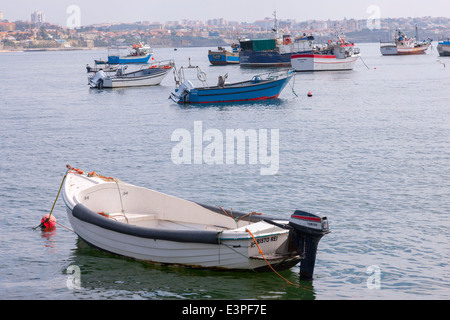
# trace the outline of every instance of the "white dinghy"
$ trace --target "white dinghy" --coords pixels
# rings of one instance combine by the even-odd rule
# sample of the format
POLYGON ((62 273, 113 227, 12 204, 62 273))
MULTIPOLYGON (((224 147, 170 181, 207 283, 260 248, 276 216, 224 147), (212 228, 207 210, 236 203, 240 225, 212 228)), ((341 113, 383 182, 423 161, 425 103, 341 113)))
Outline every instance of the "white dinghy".
POLYGON ((92 88, 96 88, 100 89, 107 88, 137 87, 138 86, 152 86, 159 85, 162 81, 172 69, 175 63, 172 60, 167 62, 160 62, 149 65, 141 65, 138 70, 127 72, 128 65, 124 65, 116 68, 116 69, 100 70, 91 72, 88 77, 88 85, 92 88))
POLYGON ((288 220, 266 218, 254 212, 246 214, 181 199, 152 190, 125 183, 109 177, 100 176, 94 172, 86 173, 68 166, 62 192, 69 219, 75 233, 86 242, 95 247, 119 255, 160 264, 179 265, 196 268, 212 268, 261 271, 286 269, 294 266, 301 261, 300 274, 302 278, 312 279, 318 242, 323 235, 329 232, 327 218, 296 210, 288 220))

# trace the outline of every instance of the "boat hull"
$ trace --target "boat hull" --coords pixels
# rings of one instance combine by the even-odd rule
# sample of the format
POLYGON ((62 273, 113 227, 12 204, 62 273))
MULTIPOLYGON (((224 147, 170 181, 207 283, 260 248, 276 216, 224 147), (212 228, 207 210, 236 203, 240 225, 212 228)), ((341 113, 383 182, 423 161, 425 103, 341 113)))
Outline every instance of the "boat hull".
POLYGON ((289 53, 282 54, 275 50, 273 51, 240 51, 239 56, 240 66, 243 67, 291 67, 291 54, 289 53))
POLYGON ((443 43, 439 43, 437 47, 438 52, 440 56, 450 56, 450 42, 447 41, 443 43))
POLYGON ((167 75, 171 69, 164 69, 158 72, 151 74, 139 76, 134 76, 126 77, 128 76, 108 78, 104 80, 103 87, 106 88, 120 88, 125 87, 148 86, 152 86, 159 85, 167 75))
MULTIPOLYGON (((195 268, 214 268, 221 269, 265 271, 268 266, 266 261, 258 259, 259 251, 252 238, 220 241, 220 244, 193 242, 185 242, 135 236, 111 230, 79 219, 74 216, 72 210, 67 209, 69 220, 74 231, 79 237, 92 246, 107 252, 134 259, 159 264, 176 265, 195 268)), ((259 244, 262 250, 267 252, 272 251, 274 246, 280 245, 288 236, 277 234, 257 239, 263 243, 268 239, 268 245, 259 244), (278 237, 276 242, 269 239, 278 237)), ((295 255, 290 257, 284 257, 270 262, 271 266, 279 270, 289 268, 297 264, 300 260, 299 256, 295 255)))
POLYGON ((162 81, 167 75, 172 68, 171 66, 164 66, 166 67, 147 68, 131 72, 118 75, 117 74, 107 75, 107 73, 100 71, 88 77, 88 84, 93 88, 97 88, 101 89, 106 88, 118 88, 129 87, 148 86, 152 86, 159 85, 162 81))
POLYGON ((382 45, 380 48, 382 55, 414 55, 425 54, 428 49, 430 45, 429 44, 418 47, 408 47, 398 46, 394 44, 395 45, 382 45))
POLYGON ((151 56, 149 53, 141 56, 108 56, 108 60, 107 63, 112 64, 143 64, 148 62, 151 56))
POLYGON ((292 77, 292 72, 288 77, 278 80, 261 82, 253 81, 243 82, 241 86, 237 84, 226 86, 223 88, 216 87, 206 88, 191 88, 188 94, 178 101, 178 103, 183 104, 189 103, 196 104, 202 104, 225 103, 237 102, 256 101, 274 99, 278 98, 280 94, 292 77))
POLYGON ((390 45, 383 45, 380 47, 380 51, 382 55, 397 55, 398 53, 397 46, 394 44, 390 45))
POLYGON ((358 60, 359 56, 353 56, 340 59, 337 59, 335 55, 320 55, 310 53, 306 54, 292 54, 291 59, 292 66, 294 70, 299 72, 306 71, 334 71, 353 70, 355 62, 358 60))
POLYGON ((211 64, 216 65, 239 64, 239 53, 235 52, 237 53, 230 52, 226 50, 220 51, 211 51, 211 49, 208 53, 208 58, 211 64))

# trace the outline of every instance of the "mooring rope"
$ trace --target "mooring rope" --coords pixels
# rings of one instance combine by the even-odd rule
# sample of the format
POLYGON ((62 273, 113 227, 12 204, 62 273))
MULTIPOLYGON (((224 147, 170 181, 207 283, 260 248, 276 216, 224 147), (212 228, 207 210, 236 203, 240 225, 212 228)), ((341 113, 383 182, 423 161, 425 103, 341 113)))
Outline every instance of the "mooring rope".
POLYGON ((259 250, 259 252, 272 271, 274 272, 281 278, 290 284, 299 288, 301 288, 307 290, 309 289, 297 284, 293 283, 278 273, 267 260, 265 257, 263 252, 261 248, 257 242, 255 237, 250 230, 246 228, 246 230, 244 230, 250 234, 259 250))
POLYGON ((32 229, 37 229, 38 227, 42 227, 46 222, 50 221, 51 216, 58 198, 59 198, 60 192, 62 188, 64 182, 69 171, 73 169, 68 165, 66 165, 67 169, 67 170, 63 178, 58 192, 55 200, 53 204, 52 208, 48 217, 37 226, 32 229))
POLYGON ((370 69, 362 58, 362 56, 360 56, 360 59, 366 67, 368 69, 370 69))
POLYGON ((55 221, 56 224, 74 233, 75 233, 74 230, 71 229, 65 226, 60 223, 55 221))
POLYGON ((294 89, 295 85, 295 83, 296 75, 294 74, 292 83, 289 83, 289 84, 291 87, 291 89, 293 93, 297 98, 298 96, 295 91, 294 89))

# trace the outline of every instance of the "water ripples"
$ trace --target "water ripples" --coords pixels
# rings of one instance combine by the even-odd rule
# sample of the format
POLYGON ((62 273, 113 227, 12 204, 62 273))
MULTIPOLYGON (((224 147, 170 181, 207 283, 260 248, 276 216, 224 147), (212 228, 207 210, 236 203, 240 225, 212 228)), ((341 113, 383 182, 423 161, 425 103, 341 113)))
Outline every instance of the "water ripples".
MULTIPOLYGON (((174 80, 168 76, 159 87, 121 90, 88 90, 84 65, 93 59, 92 52, 76 52, 3 54, 0 63, 19 68, 3 68, 9 81, 1 87, 0 147, 2 154, 0 161, 0 220, 3 232, 0 238, 1 298, 26 299, 421 299, 448 298, 450 254, 448 250, 450 199, 450 114, 446 104, 448 91, 444 84, 450 77, 447 71, 434 65, 434 58, 429 56, 394 58, 380 56, 377 44, 361 45, 367 64, 378 68, 369 70, 360 64, 354 72, 296 74, 295 86, 296 98, 288 86, 279 100, 265 103, 202 107, 174 105, 168 98, 174 80), (242 211, 257 211, 269 216, 288 217, 296 208, 327 215, 332 233, 320 241, 313 284, 298 280, 298 266, 282 273, 288 280, 301 285, 301 289, 291 286, 273 273, 263 274, 204 271, 154 266, 105 254, 87 246, 72 233, 60 226, 50 235, 32 229, 51 208, 64 173, 66 163, 180 197, 242 211), (171 160, 171 134, 177 127, 193 131, 194 121, 202 121, 204 129, 280 129, 279 170, 276 176, 260 176, 261 165, 175 165, 171 160), (67 270, 73 264, 82 269, 81 288, 73 291, 67 288, 67 270), (368 289, 369 266, 378 266, 380 271, 380 289, 368 289), (19 86, 15 80, 26 70, 28 75, 19 86), (313 98, 305 97, 308 90, 313 92, 313 98)), ((240 80, 255 72, 234 66, 220 68, 208 67, 204 47, 175 52, 158 48, 157 53, 185 65, 188 53, 211 77, 228 72, 231 80, 240 80)), ((63 203, 59 199, 54 212, 58 222, 70 228, 63 203)))

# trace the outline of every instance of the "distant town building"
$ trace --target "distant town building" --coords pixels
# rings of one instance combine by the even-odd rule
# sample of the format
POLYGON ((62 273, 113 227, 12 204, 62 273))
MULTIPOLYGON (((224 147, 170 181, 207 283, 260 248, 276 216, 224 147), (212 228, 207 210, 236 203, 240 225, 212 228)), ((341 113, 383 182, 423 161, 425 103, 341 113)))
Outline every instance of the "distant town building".
POLYGON ((217 18, 219 19, 211 19, 206 21, 207 25, 212 26, 226 26, 227 24, 226 20, 222 18, 217 18))
POLYGON ((0 22, 0 32, 4 32, 13 31, 15 30, 15 23, 9 22, 0 22))
POLYGON ((41 26, 45 21, 45 17, 42 11, 36 11, 31 14, 31 22, 37 25, 37 26, 41 26))
POLYGON ((3 20, 4 18, 3 13, 4 12, 0 11, 0 20, 3 20))

